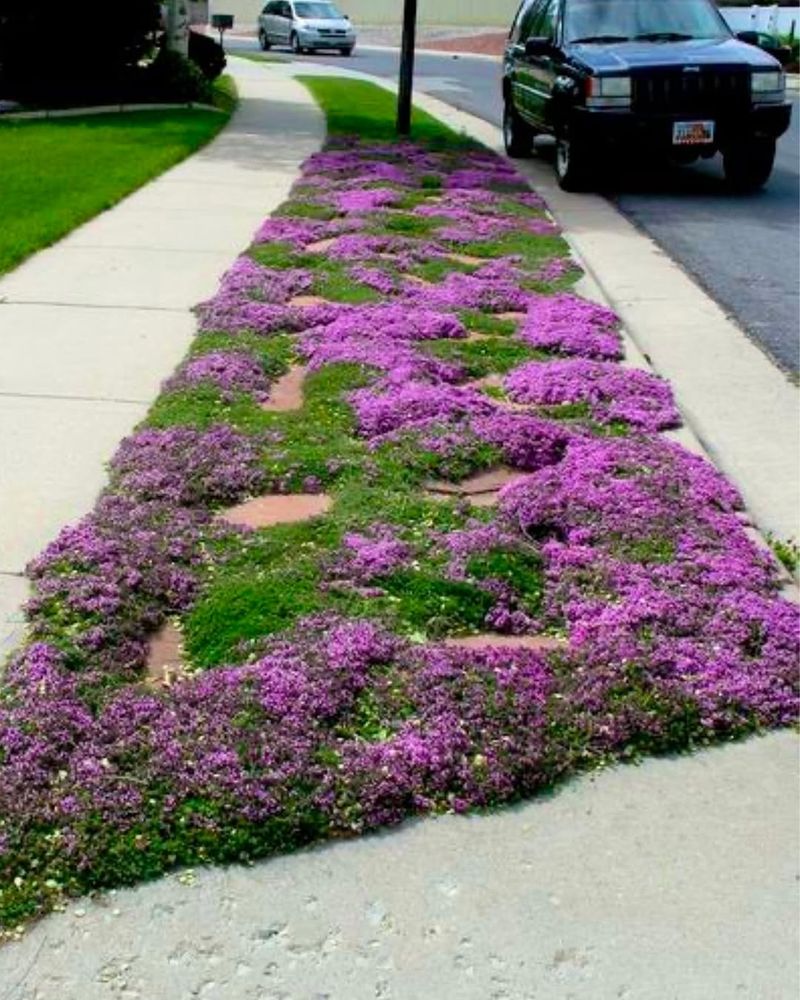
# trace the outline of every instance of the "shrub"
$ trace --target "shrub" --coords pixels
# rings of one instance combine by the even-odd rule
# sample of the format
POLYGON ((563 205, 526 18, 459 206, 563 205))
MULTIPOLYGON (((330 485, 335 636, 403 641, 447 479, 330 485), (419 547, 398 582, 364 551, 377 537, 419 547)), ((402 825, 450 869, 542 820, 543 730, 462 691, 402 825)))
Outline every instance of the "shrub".
POLYGON ((25 3, 0 0, 0 82, 4 96, 35 103, 68 104, 103 99, 111 101, 124 98, 138 63, 152 50, 155 34, 159 27, 159 5, 157 0, 130 0, 126 3, 97 5, 86 0, 76 0, 67 7, 55 0, 29 0, 25 3))
POLYGON ((221 75, 227 64, 223 48, 213 38, 191 31, 189 35, 188 55, 190 60, 197 65, 206 80, 212 81, 221 75))
POLYGON ((152 99, 166 101, 211 102, 210 84, 195 62, 176 52, 162 49, 147 71, 148 83, 148 92, 152 99))

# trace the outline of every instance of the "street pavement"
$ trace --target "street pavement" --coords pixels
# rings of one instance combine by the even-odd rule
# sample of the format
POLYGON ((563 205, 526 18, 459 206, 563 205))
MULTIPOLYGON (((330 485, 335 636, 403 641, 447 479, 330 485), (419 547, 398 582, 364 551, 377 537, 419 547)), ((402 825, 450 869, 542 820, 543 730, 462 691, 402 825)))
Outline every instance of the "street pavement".
MULTIPOLYGON (((800 271, 800 173, 800 105, 794 92, 792 129, 779 143, 775 171, 767 188, 753 195, 731 195, 725 188, 720 157, 690 167, 648 172, 620 178, 620 188, 607 194, 614 204, 696 278, 780 367, 796 376, 800 368, 800 297, 797 290, 800 271)), ((491 58, 417 53, 415 88, 497 125, 502 113, 499 61, 491 58)), ((329 65, 393 79, 397 79, 398 57, 397 51, 361 48, 349 60, 337 55, 297 56, 302 63, 329 65)), ((258 51, 255 40, 237 37, 225 44, 232 51, 258 51)), ((552 153, 545 142, 539 150, 545 159, 552 153)))

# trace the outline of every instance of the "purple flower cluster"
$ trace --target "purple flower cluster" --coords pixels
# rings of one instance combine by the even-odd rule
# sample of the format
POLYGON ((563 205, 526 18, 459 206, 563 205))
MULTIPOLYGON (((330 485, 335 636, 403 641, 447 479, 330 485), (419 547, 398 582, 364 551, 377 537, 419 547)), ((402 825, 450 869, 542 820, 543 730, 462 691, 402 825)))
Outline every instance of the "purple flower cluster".
POLYGON ((34 639, 49 639, 67 635, 76 662, 100 684, 112 679, 136 680, 145 658, 147 634, 159 626, 166 616, 188 609, 196 594, 202 567, 200 543, 209 530, 207 514, 155 500, 108 495, 101 499, 93 512, 76 525, 68 527, 26 568, 35 592, 26 609, 34 639))
POLYGON ((452 314, 432 309, 380 304, 373 306, 354 307, 342 312, 330 322, 314 326, 301 336, 298 347, 312 370, 331 364, 345 362, 376 368, 385 373, 387 382, 401 384, 409 380, 422 380, 454 382, 463 376, 460 367, 437 359, 414 349, 413 342, 437 339, 453 339, 466 337, 466 331, 460 320, 452 314))
POLYGON ((142 501, 165 501, 176 506, 207 508, 226 503, 235 503, 247 495, 258 492, 264 480, 264 473, 259 461, 260 454, 257 442, 223 423, 203 432, 187 426, 143 430, 123 441, 111 464, 112 483, 119 492, 142 501))
POLYGON ((426 307, 442 309, 465 309, 478 310, 490 313, 499 313, 513 311, 525 311, 531 295, 520 288, 519 283, 504 277, 496 277, 494 272, 485 272, 481 275, 471 275, 457 272, 450 273, 441 284, 421 288, 418 284, 408 283, 406 287, 408 296, 421 301, 426 307))
POLYGON ((546 283, 553 283, 558 281, 569 275, 573 275, 578 276, 581 272, 580 267, 572 260, 568 258, 554 258, 541 266, 536 273, 536 278, 540 281, 546 283))
MULTIPOLYGON (((531 346, 562 354, 602 360, 618 360, 622 355, 620 339, 616 331, 618 319, 612 311, 589 301, 565 293, 551 296, 536 296, 529 299, 528 312, 519 337, 531 346)), ((559 269, 547 271, 552 265, 561 265, 563 261, 557 260, 545 266, 538 276, 543 280, 553 280, 552 275, 560 277, 563 272, 559 269)))
POLYGON ((555 405, 575 403, 588 403, 593 419, 602 424, 620 421, 647 431, 658 431, 679 426, 680 420, 669 385, 664 380, 641 370, 621 367, 615 363, 575 359, 542 363, 532 362, 515 369, 505 378, 504 386, 511 399, 518 403, 541 405, 555 405))
MULTIPOLYGON (((696 705, 702 713, 702 725, 710 730, 735 728, 754 718, 762 725, 782 725, 798 713, 791 663, 797 660, 798 609, 776 596, 774 563, 747 537, 735 512, 741 503, 734 489, 704 461, 673 444, 654 439, 571 442, 562 461, 506 488, 501 499, 502 512, 529 537, 546 540, 541 549, 548 581, 546 613, 555 621, 566 622, 583 678, 582 700, 609 698, 615 684, 625 683, 625 671, 634 669, 669 694, 696 705)), ((615 741, 624 737, 615 728, 626 720, 611 720, 608 724, 615 741)))
POLYGON ((184 362, 175 374, 163 386, 164 392, 175 392, 207 385, 219 389, 224 399, 229 400, 238 393, 251 393, 255 399, 262 401, 267 398, 269 390, 269 382, 262 366, 251 354, 239 351, 213 351, 193 357, 184 362))
POLYGON ((359 214, 372 212, 378 209, 393 205, 403 194, 395 188, 368 188, 364 189, 359 187, 352 190, 345 191, 336 195, 335 200, 337 208, 342 212, 359 214))
POLYGON ((350 401, 356 413, 359 431, 368 438, 379 438, 391 432, 411 430, 431 424, 445 424, 468 417, 493 414, 495 408, 489 399, 474 389, 452 385, 406 382, 382 392, 369 388, 356 391, 350 395, 350 401))

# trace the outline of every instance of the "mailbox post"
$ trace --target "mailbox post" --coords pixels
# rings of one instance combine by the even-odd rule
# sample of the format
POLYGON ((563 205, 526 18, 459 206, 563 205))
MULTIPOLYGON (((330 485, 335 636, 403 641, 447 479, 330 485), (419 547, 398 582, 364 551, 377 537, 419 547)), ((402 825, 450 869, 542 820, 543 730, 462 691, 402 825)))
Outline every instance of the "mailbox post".
POLYGON ((219 30, 219 38, 220 46, 224 47, 224 32, 232 28, 234 23, 234 15, 226 14, 212 14, 212 28, 219 30))

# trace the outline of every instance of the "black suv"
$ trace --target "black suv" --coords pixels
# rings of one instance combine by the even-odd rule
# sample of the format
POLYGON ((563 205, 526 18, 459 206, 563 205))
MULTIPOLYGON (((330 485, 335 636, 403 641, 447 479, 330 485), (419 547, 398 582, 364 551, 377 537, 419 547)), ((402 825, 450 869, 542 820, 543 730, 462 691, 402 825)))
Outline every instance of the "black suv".
POLYGON ((529 157, 536 133, 556 136, 555 168, 560 185, 569 191, 589 187, 593 169, 612 156, 625 161, 635 154, 645 153, 686 163, 722 152, 727 182, 739 191, 762 187, 772 171, 777 138, 789 128, 791 109, 785 98, 785 79, 780 63, 772 55, 733 35, 711 0, 523 0, 511 29, 504 60, 504 139, 509 156, 529 157))

